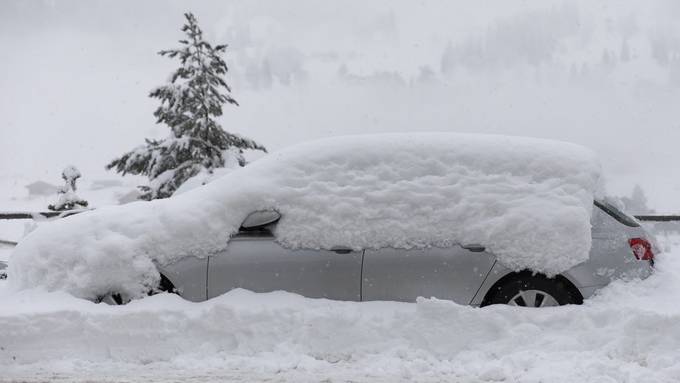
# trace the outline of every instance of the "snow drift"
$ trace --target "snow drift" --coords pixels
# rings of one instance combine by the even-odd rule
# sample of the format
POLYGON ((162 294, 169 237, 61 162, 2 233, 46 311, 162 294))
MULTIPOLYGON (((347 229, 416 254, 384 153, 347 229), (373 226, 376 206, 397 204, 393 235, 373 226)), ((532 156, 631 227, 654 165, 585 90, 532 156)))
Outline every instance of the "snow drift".
POLYGON ((112 291, 140 296, 159 279, 154 263, 166 264, 187 256, 205 256, 227 247, 229 236, 236 233, 246 215, 258 209, 276 209, 283 215, 274 233, 281 245, 293 248, 330 248, 344 245, 354 248, 449 246, 456 243, 481 244, 497 255, 500 262, 513 269, 527 268, 548 274, 559 273, 587 259, 591 242, 589 221, 595 188, 599 178, 599 165, 594 154, 583 147, 555 141, 499 136, 434 133, 348 136, 310 142, 271 154, 208 185, 173 198, 104 208, 74 216, 41 227, 26 238, 12 253, 8 280, 16 289, 39 285, 51 290, 63 289, 77 296, 89 298, 112 291))
POLYGON ((658 256, 655 274, 644 280, 612 283, 582 305, 535 309, 497 305, 479 309, 433 299, 419 299, 417 303, 381 302, 335 302, 322 299, 309 299, 283 292, 257 294, 238 289, 206 302, 192 303, 171 294, 161 294, 123 306, 95 305, 60 292, 46 293, 37 289, 11 292, 0 283, 0 363, 1 381, 156 382, 351 382, 578 382, 677 383, 680 379, 680 325, 680 251, 680 237, 673 238, 674 251, 658 256))

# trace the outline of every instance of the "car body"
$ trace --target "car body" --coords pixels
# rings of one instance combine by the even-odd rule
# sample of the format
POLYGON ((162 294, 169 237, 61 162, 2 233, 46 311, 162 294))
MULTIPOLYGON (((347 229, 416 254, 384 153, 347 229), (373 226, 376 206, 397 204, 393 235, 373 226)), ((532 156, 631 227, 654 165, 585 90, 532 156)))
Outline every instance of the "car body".
POLYGON ((191 301, 204 301, 238 288, 261 292, 282 290, 314 298, 354 301, 371 301, 380 300, 412 302, 419 296, 451 300, 464 305, 483 306, 495 303, 505 303, 536 307, 581 302, 615 279, 626 278, 646 278, 653 270, 653 252, 651 238, 635 220, 606 202, 595 201, 591 218, 592 244, 589 260, 580 264, 561 274, 549 278, 529 270, 513 270, 505 266, 480 244, 461 244, 445 248, 401 249, 391 248, 356 250, 348 248, 337 248, 330 250, 284 248, 276 241, 275 228, 279 215, 273 211, 255 212, 249 216, 239 233, 231 237, 229 246, 222 252, 205 257, 188 257, 159 268, 164 286, 191 301))

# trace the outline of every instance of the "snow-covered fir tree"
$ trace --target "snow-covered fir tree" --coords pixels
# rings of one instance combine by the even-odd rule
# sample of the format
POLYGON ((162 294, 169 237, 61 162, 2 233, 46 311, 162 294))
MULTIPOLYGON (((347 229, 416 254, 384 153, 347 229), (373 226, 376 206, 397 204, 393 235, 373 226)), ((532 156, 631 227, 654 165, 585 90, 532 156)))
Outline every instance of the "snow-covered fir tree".
POLYGON ((49 204, 48 209, 55 211, 62 211, 80 208, 85 208, 89 205, 87 201, 79 197, 76 193, 77 188, 76 183, 77 179, 81 177, 80 171, 74 166, 67 166, 62 172, 62 177, 66 184, 60 190, 59 188, 57 200, 54 204, 49 204))
POLYGON ((652 214, 656 212, 648 206, 648 201, 645 192, 639 184, 636 184, 633 189, 630 197, 621 197, 621 200, 625 206, 626 210, 627 211, 634 214, 652 214))
POLYGON ((146 139, 146 143, 112 161, 107 167, 123 174, 145 175, 149 177, 149 185, 139 186, 143 194, 139 197, 146 200, 170 197, 178 187, 188 179, 203 171, 210 173, 216 168, 224 167, 226 163, 236 162, 241 166, 245 165, 244 150, 260 150, 266 152, 265 147, 252 140, 225 131, 216 120, 223 112, 223 104, 239 105, 231 95, 231 89, 224 79, 228 70, 226 63, 221 56, 226 51, 226 45, 213 46, 205 41, 194 14, 186 13, 186 24, 181 28, 188 38, 180 40, 181 48, 161 51, 160 55, 179 59, 181 66, 171 74, 168 84, 152 90, 149 96, 160 100, 161 104, 154 113, 158 123, 165 123, 171 130, 169 137, 161 140, 146 139))

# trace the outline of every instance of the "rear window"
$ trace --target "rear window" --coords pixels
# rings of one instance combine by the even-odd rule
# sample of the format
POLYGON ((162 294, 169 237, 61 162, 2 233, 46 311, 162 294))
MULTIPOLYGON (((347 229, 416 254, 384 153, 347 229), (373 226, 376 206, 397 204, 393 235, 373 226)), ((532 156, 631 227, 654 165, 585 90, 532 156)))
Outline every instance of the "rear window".
POLYGON ((632 227, 638 227, 641 225, 632 217, 623 212, 610 203, 605 201, 597 201, 597 200, 593 203, 600 209, 619 222, 627 226, 632 227))

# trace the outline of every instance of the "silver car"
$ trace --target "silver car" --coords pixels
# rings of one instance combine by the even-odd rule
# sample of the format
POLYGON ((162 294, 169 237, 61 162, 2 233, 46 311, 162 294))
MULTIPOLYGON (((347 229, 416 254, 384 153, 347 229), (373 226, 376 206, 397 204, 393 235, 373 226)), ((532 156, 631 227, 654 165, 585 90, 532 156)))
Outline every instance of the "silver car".
MULTIPOLYGON (((161 290, 172 291, 191 301, 202 301, 218 296, 238 287, 258 292, 282 290, 314 298, 356 301, 390 300, 412 302, 418 297, 435 297, 473 306, 500 304, 534 307, 578 304, 615 278, 646 278, 652 271, 654 252, 651 240, 636 220, 605 202, 595 201, 592 216, 592 246, 589 260, 551 279, 530 270, 516 271, 508 269, 480 244, 467 244, 446 248, 432 248, 408 250, 388 248, 358 251, 345 248, 326 250, 287 249, 279 245, 272 233, 280 215, 274 211, 253 212, 244 222, 239 233, 231 238, 226 251, 203 258, 190 257, 159 268, 161 275, 161 290)), ((105 299, 121 304, 121 296, 113 295, 105 299)))

